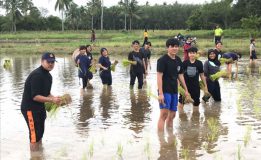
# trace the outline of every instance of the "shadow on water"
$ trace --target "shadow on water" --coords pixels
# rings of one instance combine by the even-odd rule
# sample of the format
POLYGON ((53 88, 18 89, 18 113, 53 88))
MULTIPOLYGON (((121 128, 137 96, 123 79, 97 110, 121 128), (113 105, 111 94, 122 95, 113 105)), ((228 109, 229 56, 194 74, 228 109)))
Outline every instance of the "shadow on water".
POLYGON ((151 110, 148 96, 147 95, 145 90, 139 90, 135 93, 134 94, 134 90, 130 90, 129 92, 131 107, 130 105, 130 110, 126 112, 123 116, 126 120, 125 124, 130 126, 128 128, 132 130, 137 134, 141 133, 144 127, 146 122, 150 121, 150 116, 151 110))
POLYGON ((80 111, 77 116, 78 116, 77 124, 77 128, 79 133, 85 136, 88 135, 89 126, 90 122, 89 122, 92 117, 93 119, 94 113, 94 109, 92 105, 93 103, 93 96, 94 98, 93 90, 87 90, 86 92, 85 90, 82 96, 82 99, 80 101, 80 111))
POLYGON ((110 86, 106 87, 104 87, 101 92, 100 97, 100 107, 99 105, 100 113, 102 118, 102 122, 104 126, 104 129, 108 128, 109 126, 113 125, 114 122, 111 120, 112 116, 112 114, 115 114, 115 109, 116 111, 117 106, 114 102, 115 100, 113 94, 113 88, 110 86))

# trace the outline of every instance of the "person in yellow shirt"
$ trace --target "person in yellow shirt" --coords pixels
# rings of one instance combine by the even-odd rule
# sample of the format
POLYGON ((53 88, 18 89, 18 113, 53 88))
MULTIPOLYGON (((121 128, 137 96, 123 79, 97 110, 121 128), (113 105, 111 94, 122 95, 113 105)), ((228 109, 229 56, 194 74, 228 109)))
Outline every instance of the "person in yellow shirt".
POLYGON ((143 34, 144 36, 144 41, 142 47, 144 47, 144 46, 148 41, 148 33, 146 28, 143 34))
POLYGON ((220 25, 217 25, 215 30, 214 33, 215 43, 219 41, 220 42, 221 42, 221 38, 223 34, 223 30, 218 26, 220 25))

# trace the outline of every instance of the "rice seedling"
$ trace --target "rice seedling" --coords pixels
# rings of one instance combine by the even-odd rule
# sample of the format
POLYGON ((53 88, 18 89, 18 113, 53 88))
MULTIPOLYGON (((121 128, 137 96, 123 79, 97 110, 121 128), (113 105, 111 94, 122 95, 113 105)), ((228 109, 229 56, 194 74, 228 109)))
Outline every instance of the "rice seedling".
POLYGON ((239 144, 237 148, 236 159, 238 160, 242 160, 243 159, 242 154, 242 148, 239 144))
POLYGON ((253 105, 254 113, 257 118, 260 118, 261 117, 260 113, 261 115, 261 108, 259 104, 260 104, 258 100, 254 99, 253 105))
POLYGON ((48 113, 49 111, 50 116, 55 115, 53 114, 57 113, 58 109, 59 108, 63 106, 68 105, 70 103, 71 103, 72 100, 70 95, 69 94, 65 94, 61 96, 62 101, 60 102, 62 103, 58 104, 51 102, 45 102, 45 108, 48 113))
POLYGON ((207 142, 203 142, 202 146, 206 152, 207 150, 208 152, 208 147, 209 149, 208 144, 207 142))
POLYGON ((184 99, 185 104, 188 103, 192 103, 195 101, 191 98, 190 94, 186 96, 185 95, 185 90, 180 86, 178 86, 178 91, 184 98, 185 96, 185 101, 184 99))
POLYGON ((221 70, 223 71, 220 71, 210 76, 210 79, 213 81, 217 80, 218 78, 223 77, 225 78, 229 76, 227 71, 225 70, 221 70))
POLYGON ((217 138, 219 131, 218 122, 216 118, 211 118, 207 120, 207 122, 209 130, 210 131, 207 135, 208 140, 211 142, 217 139, 217 138))
POLYGON ((118 143, 117 151, 117 155, 120 157, 122 157, 123 149, 123 145, 120 143, 118 143))
POLYGON ((101 143, 104 147, 105 144, 104 137, 102 137, 101 139, 101 143))
POLYGON ((181 155, 184 159, 185 160, 189 160, 189 152, 188 148, 184 148, 184 146, 181 151, 181 155))
POLYGON ((94 141, 92 141, 89 145, 89 147, 88 154, 90 158, 92 158, 94 153, 94 141))
POLYGON ((239 100, 236 102, 237 106, 237 110, 240 116, 242 115, 242 106, 239 100))
POLYGON ((246 129, 244 137, 244 146, 245 148, 248 144, 251 138, 252 127, 249 125, 245 127, 247 128, 246 129))
POLYGON ((87 160, 87 156, 86 152, 84 152, 82 157, 81 160, 87 160))
POLYGON ((111 71, 115 72, 115 68, 118 63, 118 61, 116 59, 113 64, 111 66, 111 71))
POLYGON ((147 156, 147 159, 149 160, 151 155, 151 145, 149 139, 147 139, 147 140, 144 147, 144 151, 147 156))
POLYGON ((176 148, 178 144, 176 139, 174 138, 172 141, 172 145, 175 149, 176 148))
POLYGON ((220 58, 219 60, 221 64, 222 65, 226 63, 230 63, 234 61, 233 60, 232 58, 226 59, 228 58, 220 58))

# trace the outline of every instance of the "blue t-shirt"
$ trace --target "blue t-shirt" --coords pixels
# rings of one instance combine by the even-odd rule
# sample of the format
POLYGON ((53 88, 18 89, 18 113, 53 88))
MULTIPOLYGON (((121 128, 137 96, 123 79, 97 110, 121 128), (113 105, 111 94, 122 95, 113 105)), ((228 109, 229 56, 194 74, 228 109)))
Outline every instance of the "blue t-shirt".
POLYGON ((81 55, 81 54, 77 56, 75 61, 78 62, 78 60, 80 61, 79 65, 78 76, 81 78, 85 76, 87 76, 87 75, 89 71, 88 69, 91 63, 91 60, 85 55, 81 55))
POLYGON ((229 53, 225 53, 221 56, 224 58, 228 59, 232 58, 234 62, 235 61, 238 60, 238 55, 237 54, 232 52, 227 52, 229 53))
MULTIPOLYGON (((99 59, 99 64, 100 64, 104 67, 108 68, 108 71, 110 71, 111 63, 109 57, 101 56, 99 59)), ((103 71, 102 67, 101 69, 100 67, 100 71, 103 71)))

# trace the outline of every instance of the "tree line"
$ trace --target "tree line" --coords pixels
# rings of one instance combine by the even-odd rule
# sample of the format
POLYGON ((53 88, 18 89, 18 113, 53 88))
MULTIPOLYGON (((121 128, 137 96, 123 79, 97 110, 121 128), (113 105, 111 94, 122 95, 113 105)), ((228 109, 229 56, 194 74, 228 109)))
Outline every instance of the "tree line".
POLYGON ((60 11, 62 17, 52 16, 46 16, 48 12, 47 9, 35 7, 31 0, 0 0, 0 7, 6 10, 6 14, 0 17, 0 31, 11 31, 13 32, 27 30, 81 30, 98 29, 102 28, 108 30, 115 30, 150 29, 188 29, 192 30, 207 29, 213 29, 215 25, 219 24, 223 29, 234 28, 256 29, 260 31, 261 25, 261 0, 218 0, 220 1, 214 0, 211 2, 200 5, 192 4, 167 3, 150 5, 148 1, 145 5, 138 5, 137 0, 120 0, 117 5, 110 7, 106 7, 102 5, 102 0, 89 0, 85 6, 79 6, 71 0, 57 0, 54 9, 60 11))

